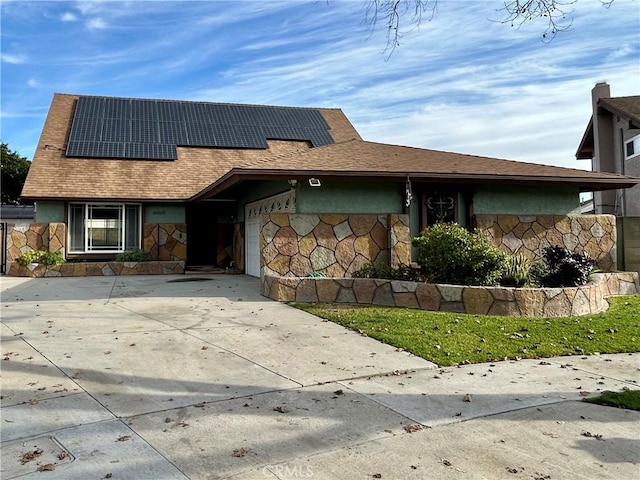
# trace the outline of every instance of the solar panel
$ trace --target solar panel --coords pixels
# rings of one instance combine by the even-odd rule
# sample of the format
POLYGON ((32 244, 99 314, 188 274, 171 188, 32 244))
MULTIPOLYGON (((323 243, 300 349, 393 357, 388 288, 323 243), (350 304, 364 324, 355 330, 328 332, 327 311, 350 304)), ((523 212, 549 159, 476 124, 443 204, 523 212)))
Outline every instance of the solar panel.
POLYGON ((77 102, 66 154, 71 157, 140 159, 159 160, 172 160, 177 158, 177 146, 263 149, 268 148, 267 139, 310 141, 314 147, 333 143, 333 139, 329 133, 329 127, 319 110, 304 108, 222 104, 208 103, 98 97, 80 97, 77 102))

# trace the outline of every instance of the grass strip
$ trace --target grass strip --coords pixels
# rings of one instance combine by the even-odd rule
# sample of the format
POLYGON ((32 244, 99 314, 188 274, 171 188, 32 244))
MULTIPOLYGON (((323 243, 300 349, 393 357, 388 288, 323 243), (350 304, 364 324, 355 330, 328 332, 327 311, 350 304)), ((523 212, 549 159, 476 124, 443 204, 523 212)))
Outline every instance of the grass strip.
POLYGON ((291 303, 295 307, 336 323, 406 351, 442 366, 470 363, 481 363, 508 359, 539 358, 568 355, 581 355, 636 352, 640 351, 640 295, 611 297, 609 310, 600 314, 554 318, 535 318, 475 315, 445 312, 435 312, 404 308, 369 306, 291 303))
POLYGON ((590 403, 615 407, 640 411, 640 390, 627 390, 620 392, 605 391, 600 395, 601 396, 583 399, 590 403))

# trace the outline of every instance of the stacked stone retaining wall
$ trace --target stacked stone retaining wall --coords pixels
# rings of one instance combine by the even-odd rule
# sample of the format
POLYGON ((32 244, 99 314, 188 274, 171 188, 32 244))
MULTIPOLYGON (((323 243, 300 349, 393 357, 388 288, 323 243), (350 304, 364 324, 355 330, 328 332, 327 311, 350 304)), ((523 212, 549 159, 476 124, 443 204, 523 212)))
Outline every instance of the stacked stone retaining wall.
POLYGON ((24 266, 14 262, 10 266, 9 274, 13 276, 26 277, 63 277, 96 276, 141 275, 168 274, 180 274, 184 273, 184 262, 178 261, 121 262, 120 262, 112 261, 114 262, 85 262, 69 263, 53 266, 49 266, 38 264, 31 264, 24 266))
POLYGON ((607 297, 612 295, 640 293, 639 274, 632 272, 594 274, 590 283, 582 287, 542 288, 476 287, 452 285, 444 285, 415 282, 357 278, 316 278, 282 277, 273 272, 267 270, 262 277, 262 295, 278 301, 284 301, 359 304, 404 307, 435 311, 445 311, 474 314, 504 315, 530 317, 554 317, 591 314, 605 311, 608 307, 607 297))

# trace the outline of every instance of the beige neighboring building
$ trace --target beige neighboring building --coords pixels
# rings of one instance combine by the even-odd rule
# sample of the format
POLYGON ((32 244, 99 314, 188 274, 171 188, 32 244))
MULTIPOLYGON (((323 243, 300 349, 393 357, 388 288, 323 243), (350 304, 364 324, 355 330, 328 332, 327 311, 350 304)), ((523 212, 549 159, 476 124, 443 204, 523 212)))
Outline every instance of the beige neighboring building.
MULTIPOLYGON (((576 153, 577 159, 586 159, 591 160, 593 171, 614 173, 632 176, 640 176, 640 95, 621 97, 611 97, 610 86, 604 82, 596 84, 592 91, 592 115, 576 153)), ((618 219, 618 266, 627 270, 640 271, 640 184, 632 188, 593 192, 593 206, 595 214, 614 214, 618 219)))

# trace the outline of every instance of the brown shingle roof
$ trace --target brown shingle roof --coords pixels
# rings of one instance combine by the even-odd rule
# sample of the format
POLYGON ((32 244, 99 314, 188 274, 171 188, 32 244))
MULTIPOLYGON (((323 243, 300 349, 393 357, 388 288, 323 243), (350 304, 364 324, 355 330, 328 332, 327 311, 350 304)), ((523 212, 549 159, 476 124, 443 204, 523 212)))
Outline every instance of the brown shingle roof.
MULTIPOLYGON (((78 95, 55 94, 50 108, 22 194, 23 198, 34 200, 54 199, 149 200, 182 201, 191 197, 218 179, 233 167, 267 157, 310 148, 307 142, 293 141, 270 141, 268 150, 197 148, 178 148, 178 160, 172 161, 67 158, 64 152, 78 95)), ((319 109, 330 127, 330 133, 336 142, 361 137, 340 109, 319 109)))
POLYGON ((602 98, 598 100, 598 105, 608 109, 614 113, 627 117, 635 124, 637 128, 640 128, 640 96, 628 96, 624 97, 602 98))
POLYGON ((277 176, 285 178, 326 176, 360 178, 404 178, 408 175, 415 181, 466 183, 574 185, 585 191, 601 189, 630 187, 640 182, 640 178, 625 177, 619 175, 485 157, 356 140, 321 147, 268 159, 250 161, 234 168, 219 180, 193 198, 197 199, 212 195, 249 176, 277 176))
POLYGON ((586 190, 632 186, 640 180, 616 175, 446 152, 362 141, 359 135, 340 109, 319 109, 330 127, 330 132, 337 144, 311 149, 307 142, 278 140, 270 142, 267 150, 178 147, 178 158, 174 161, 68 158, 64 153, 77 95, 55 94, 22 195, 30 200, 76 199, 161 201, 182 201, 210 196, 250 176, 258 178, 289 178, 315 176, 334 176, 354 178, 403 178, 408 174, 414 179, 425 181, 445 181, 468 183, 572 184, 586 190))

